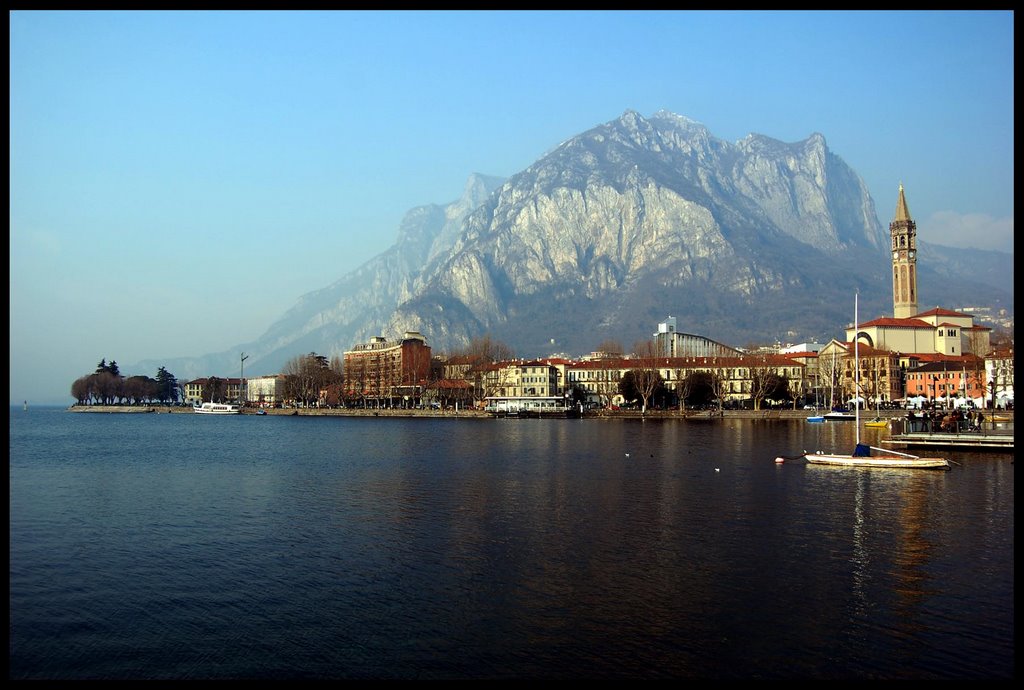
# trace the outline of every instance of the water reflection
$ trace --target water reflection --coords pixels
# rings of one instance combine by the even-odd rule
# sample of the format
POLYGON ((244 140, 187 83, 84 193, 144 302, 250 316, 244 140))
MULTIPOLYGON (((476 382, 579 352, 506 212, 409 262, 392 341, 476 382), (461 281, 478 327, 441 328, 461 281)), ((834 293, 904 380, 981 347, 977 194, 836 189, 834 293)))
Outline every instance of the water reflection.
POLYGON ((76 445, 49 454, 11 433, 11 656, 13 677, 181 677, 181 668, 198 677, 485 678, 1005 678, 1013 676, 1013 466, 989 456, 967 457, 951 473, 775 464, 775 456, 851 442, 851 427, 735 419, 712 422, 589 420, 414 421, 298 418, 232 419, 216 429, 170 415, 124 421, 125 443, 110 443, 111 426, 69 419, 76 445), (53 621, 51 611, 104 612, 101 620, 53 621), (38 583, 40 556, 45 554, 45 588, 38 583), (74 653, 61 643, 74 636, 74 653))

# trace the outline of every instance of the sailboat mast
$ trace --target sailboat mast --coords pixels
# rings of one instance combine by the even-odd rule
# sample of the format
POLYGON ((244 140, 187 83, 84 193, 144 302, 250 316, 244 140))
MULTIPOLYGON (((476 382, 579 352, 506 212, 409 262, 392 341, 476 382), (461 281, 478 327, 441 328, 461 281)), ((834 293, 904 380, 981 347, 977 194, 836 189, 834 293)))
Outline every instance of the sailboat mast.
POLYGON ((835 406, 835 397, 834 399, 835 385, 836 381, 839 375, 838 374, 836 362, 837 353, 836 349, 833 349, 832 356, 832 365, 830 371, 830 392, 829 407, 831 411, 835 406))
POLYGON ((858 339, 859 327, 858 304, 859 292, 855 294, 854 342, 855 346, 855 384, 854 397, 855 413, 856 435, 856 442, 859 447, 860 442, 859 405, 859 393, 860 389, 859 378, 859 350, 858 346, 859 338, 858 339))

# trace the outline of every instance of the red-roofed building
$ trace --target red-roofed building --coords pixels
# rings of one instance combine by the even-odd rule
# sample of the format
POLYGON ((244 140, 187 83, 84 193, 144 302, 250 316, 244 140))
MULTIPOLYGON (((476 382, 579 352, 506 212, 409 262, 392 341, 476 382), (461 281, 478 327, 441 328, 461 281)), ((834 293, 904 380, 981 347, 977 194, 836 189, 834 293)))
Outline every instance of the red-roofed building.
POLYGON ((786 377, 796 395, 806 394, 807 390, 804 372, 805 365, 796 358, 784 355, 767 354, 729 357, 677 357, 621 358, 574 362, 566 367, 566 380, 569 388, 579 386, 586 390, 591 399, 605 405, 623 402, 619 393, 619 383, 627 372, 634 369, 657 371, 666 387, 680 394, 687 380, 695 372, 712 374, 716 397, 723 401, 746 401, 752 397, 752 391, 765 372, 786 377))
POLYGON ((894 315, 846 327, 846 340, 852 342, 855 336, 875 348, 902 353, 937 353, 948 356, 958 356, 969 353, 983 357, 990 350, 989 339, 991 329, 975 325, 973 315, 939 307, 923 312, 918 312, 916 223, 911 219, 902 184, 900 184, 894 219, 890 224, 893 276, 892 294, 894 315))
POLYGON ((946 356, 959 356, 963 354, 974 354, 982 356, 988 352, 990 331, 988 327, 973 325, 973 315, 936 308, 911 318, 894 318, 884 317, 861 323, 857 328, 852 325, 845 328, 847 341, 852 342, 855 332, 863 342, 874 347, 904 353, 939 354, 946 356))
POLYGON ((204 402, 229 402, 240 401, 241 379, 235 378, 204 377, 191 380, 185 383, 184 390, 184 403, 198 405, 204 402))
POLYGON ((906 373, 906 397, 915 397, 922 396, 931 400, 945 400, 956 397, 962 397, 973 400, 985 397, 984 370, 965 359, 961 361, 947 360, 926 362, 906 373))

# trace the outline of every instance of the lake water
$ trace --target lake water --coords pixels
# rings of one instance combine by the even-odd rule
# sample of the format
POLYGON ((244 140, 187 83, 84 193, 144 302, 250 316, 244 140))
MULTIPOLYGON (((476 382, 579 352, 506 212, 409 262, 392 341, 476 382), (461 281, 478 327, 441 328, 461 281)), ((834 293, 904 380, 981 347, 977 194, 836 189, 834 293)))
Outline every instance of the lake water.
POLYGON ((853 425, 757 420, 478 420, 69 413, 62 408, 10 408, 10 679, 497 679, 510 678, 565 679, 1011 679, 1015 676, 1013 455, 952 452, 952 471, 839 469, 773 460, 809 448, 853 447, 853 425))

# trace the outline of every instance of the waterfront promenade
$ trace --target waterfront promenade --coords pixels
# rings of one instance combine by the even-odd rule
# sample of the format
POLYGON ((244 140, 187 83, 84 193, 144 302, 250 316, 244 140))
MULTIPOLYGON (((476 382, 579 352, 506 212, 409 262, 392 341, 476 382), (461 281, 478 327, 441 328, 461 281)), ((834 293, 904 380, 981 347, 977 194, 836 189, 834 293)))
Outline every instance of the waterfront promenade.
MULTIPOLYGON (((614 410, 598 409, 585 412, 583 418, 636 419, 642 418, 661 419, 681 419, 704 420, 721 418, 753 419, 802 420, 821 411, 784 409, 704 411, 686 410, 649 410, 645 413, 635 410, 614 410)), ((492 414, 475 409, 444 410, 387 408, 265 408, 266 415, 293 416, 319 416, 456 419, 493 418, 492 414)), ((72 412, 93 413, 159 413, 194 414, 191 406, 155 405, 72 405, 67 409, 72 412)), ((878 415, 883 419, 906 419, 907 410, 879 410, 878 415)), ((998 410, 997 415, 1013 420, 1014 410, 998 410)), ((256 408, 244 408, 242 415, 256 415, 256 408)), ((874 416, 875 411, 866 411, 864 419, 874 416)), ((985 410, 986 415, 990 420, 994 412, 985 410)))

